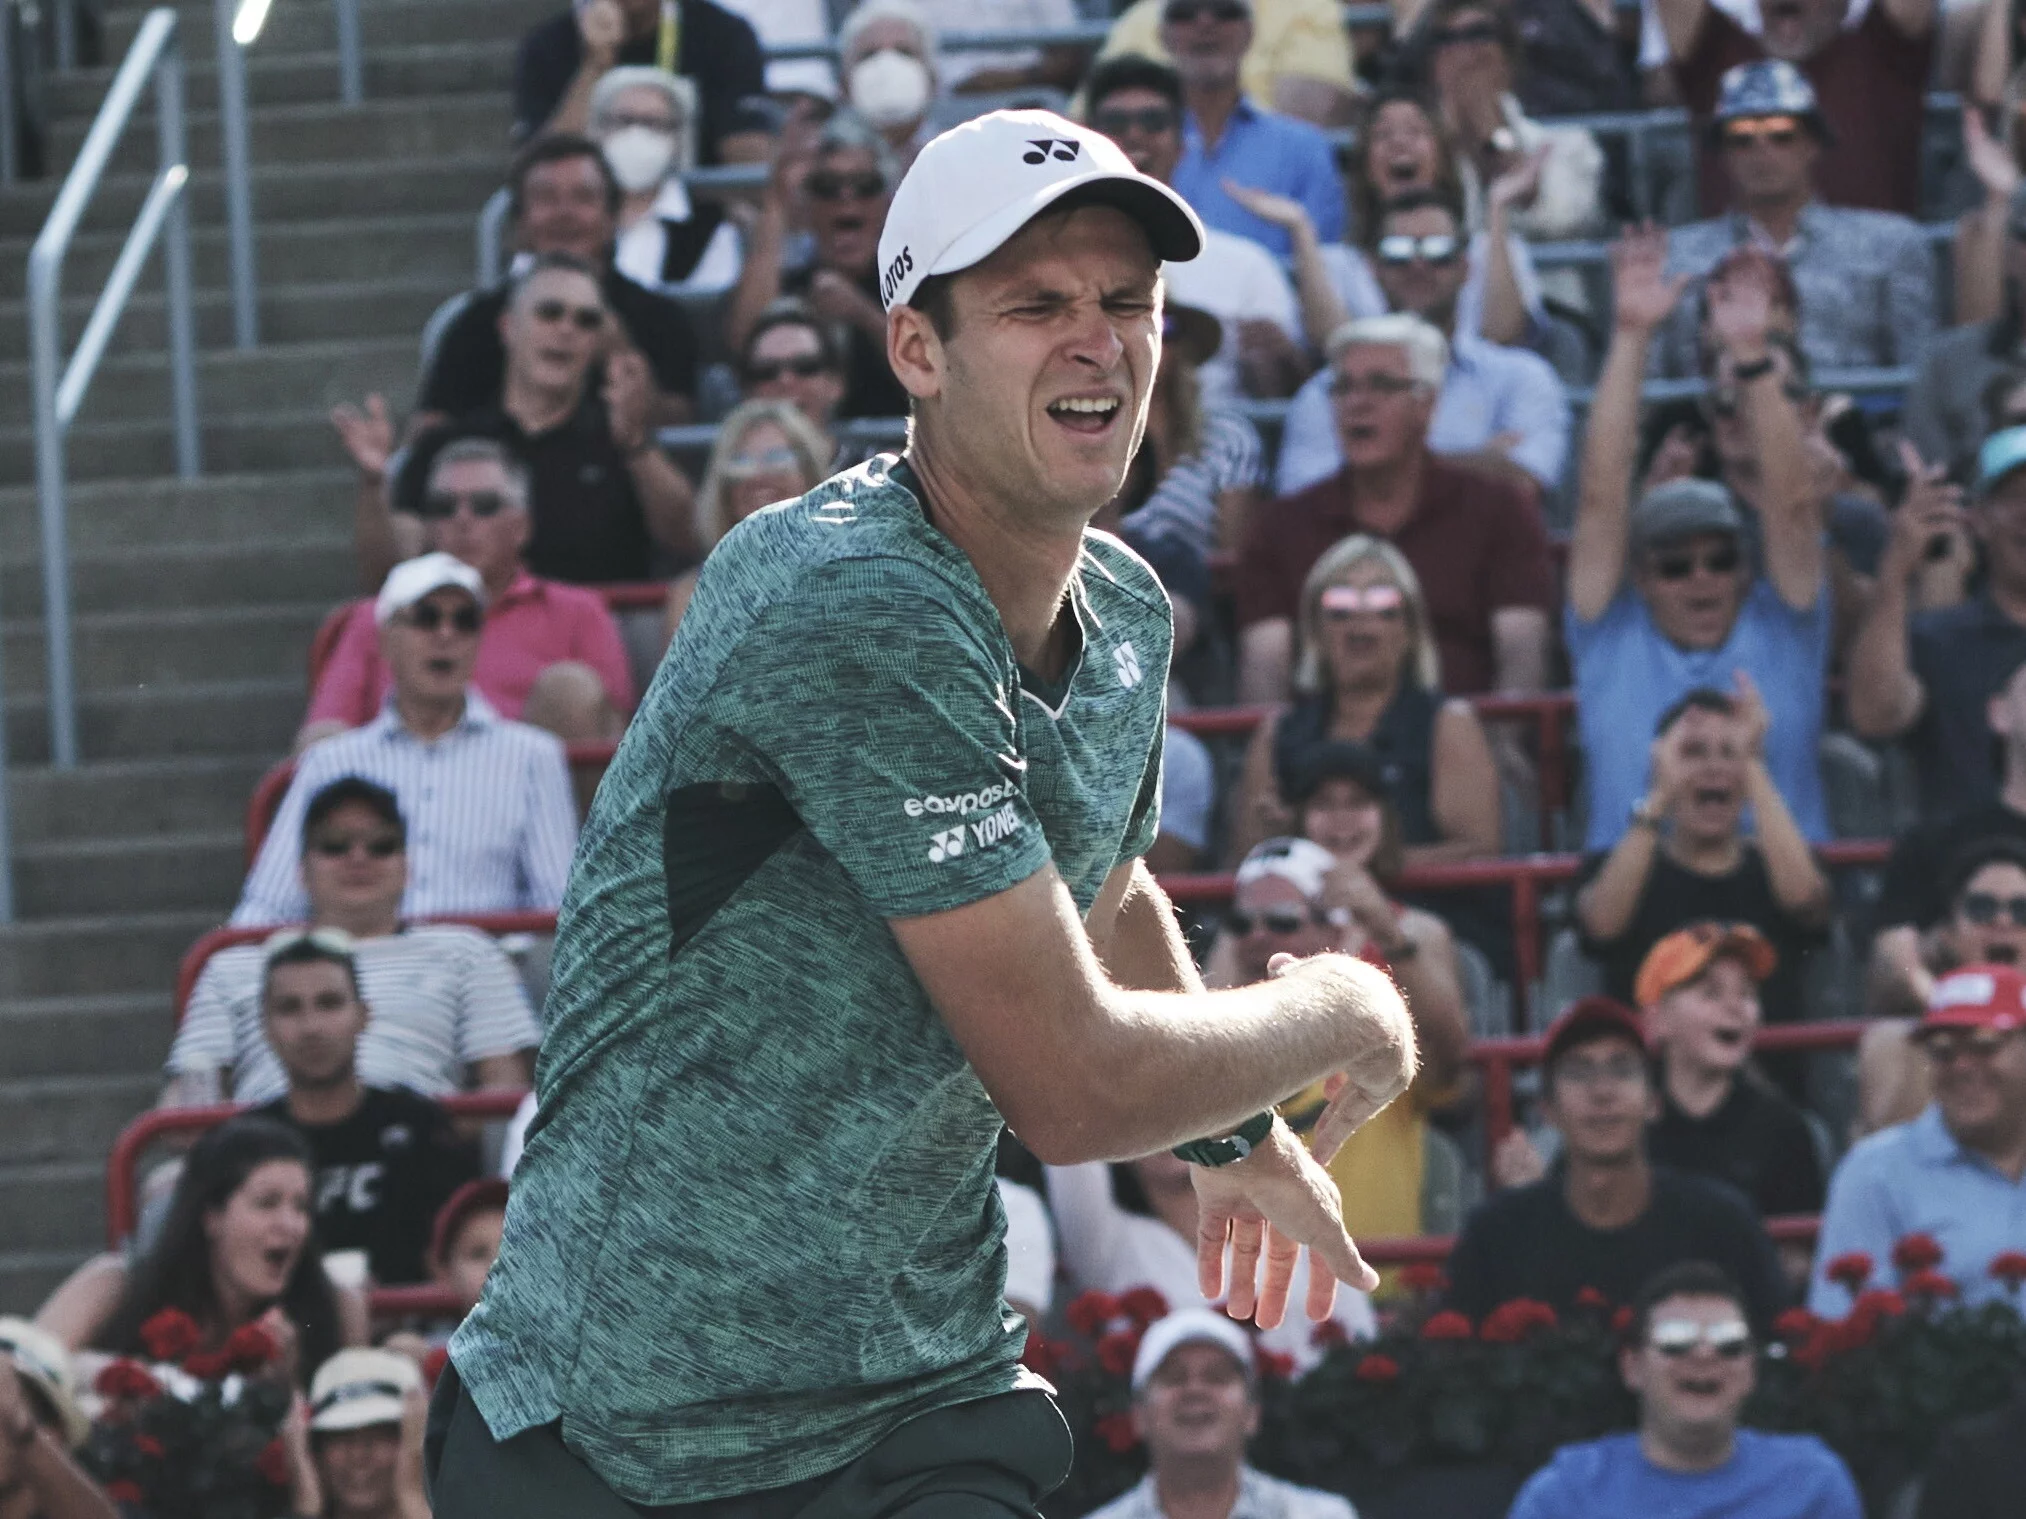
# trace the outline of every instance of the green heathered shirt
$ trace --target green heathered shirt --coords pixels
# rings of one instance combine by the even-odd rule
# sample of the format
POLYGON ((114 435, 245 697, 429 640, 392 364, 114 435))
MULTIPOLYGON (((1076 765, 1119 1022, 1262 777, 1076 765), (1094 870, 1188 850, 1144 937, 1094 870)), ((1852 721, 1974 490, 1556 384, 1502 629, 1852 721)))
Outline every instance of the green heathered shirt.
POLYGON ((1056 690, 1023 673, 970 560, 927 521, 907 466, 883 456, 746 521, 720 544, 594 802, 561 911, 537 1082, 539 1106, 514 1183, 504 1242, 481 1303, 452 1341, 453 1360, 497 1439, 561 1418, 565 1443, 629 1501, 664 1505, 769 1489, 846 1465, 910 1417, 1019 1386, 1022 1322, 1004 1306, 1004 1221, 992 1179, 1001 1118, 910 970, 885 920, 953 909, 1013 887, 1052 860, 1085 912, 1108 874, 1155 838, 1171 610, 1151 570, 1110 536, 1089 533, 1071 592, 1082 644, 1056 690))

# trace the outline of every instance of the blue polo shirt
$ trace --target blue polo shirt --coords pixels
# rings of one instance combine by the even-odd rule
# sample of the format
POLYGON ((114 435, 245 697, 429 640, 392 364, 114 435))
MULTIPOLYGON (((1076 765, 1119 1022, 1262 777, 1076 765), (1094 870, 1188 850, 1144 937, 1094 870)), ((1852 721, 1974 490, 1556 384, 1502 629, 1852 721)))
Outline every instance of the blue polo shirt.
POLYGON ((1214 149, 1207 149, 1193 113, 1184 117, 1182 157, 1173 175, 1171 187, 1187 200, 1207 226, 1251 239, 1285 262, 1291 255, 1291 240, 1285 231, 1243 209, 1222 189, 1222 179, 1288 196, 1303 203, 1322 243, 1341 242, 1346 226, 1345 196, 1328 136, 1313 125, 1260 108, 1242 95, 1214 149))
POLYGON ((1814 1436, 1770 1434, 1740 1428, 1730 1460, 1708 1472, 1684 1473, 1662 1469, 1645 1458, 1636 1433, 1625 1433, 1562 1448, 1523 1488, 1509 1513, 1509 1519, 1620 1519, 1631 1514, 1656 1519, 1860 1519, 1863 1511, 1856 1485, 1840 1459, 1814 1436))
POLYGON ((2026 1249, 2026 1182, 2007 1177, 1982 1156, 1962 1146, 1947 1129, 1937 1105, 1932 1104, 1915 1119, 1868 1136, 1851 1149, 1833 1175, 1822 1220, 1808 1304, 1819 1316, 1842 1317, 1851 1307, 1852 1293, 1823 1275, 1825 1264, 1848 1252, 1862 1251, 1874 1261, 1873 1286, 1893 1286, 1892 1246, 1912 1232, 1930 1234, 1944 1250, 1939 1270, 1956 1282, 1964 1302, 2010 1299, 2004 1285, 1989 1276, 1989 1262, 2002 1251, 2026 1249))
POLYGON ((1925 690, 1924 710, 1907 738, 1917 769, 1923 812, 1929 816, 1947 815, 1993 800, 1999 787, 1995 740, 1986 723, 1987 703, 2026 659, 2026 628, 2005 615, 1985 591, 1955 606, 1915 615, 1909 630, 1910 666, 1925 690))

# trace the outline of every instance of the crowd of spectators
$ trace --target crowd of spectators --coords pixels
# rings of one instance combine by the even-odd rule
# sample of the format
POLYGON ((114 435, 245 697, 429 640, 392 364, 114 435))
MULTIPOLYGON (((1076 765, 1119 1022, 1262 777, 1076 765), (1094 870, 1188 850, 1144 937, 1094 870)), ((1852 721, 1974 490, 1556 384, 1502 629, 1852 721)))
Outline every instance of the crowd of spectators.
MULTIPOLYGON (((588 793, 725 534, 899 439, 908 399, 888 364, 876 248, 893 189, 929 136, 979 110, 1027 104, 1074 112, 1191 202, 1210 230, 1202 258, 1167 270, 1166 336, 1140 455, 1099 522, 1154 565, 1176 613, 1159 870, 1231 870, 1228 899, 1187 916, 1212 985, 1265 977, 1276 954, 1341 950, 1390 969, 1408 995, 1423 1058, 1417 1083, 1334 1160, 1349 1226, 1360 1237, 1455 1235, 1446 1305, 1477 1319, 1513 1297, 1632 1305, 1621 1366, 1639 1432, 1564 1451, 1525 1488, 1515 1515, 1627 1512, 1694 1478, 1704 1513, 1854 1514, 1848 1476, 1822 1448, 1738 1429, 1755 1353, 1783 1308, 1849 1309, 1831 1259, 1929 1233, 1973 1296, 1997 1291, 1983 1263, 2026 1242, 2026 93, 2018 7, 1994 0, 1947 46, 1936 0, 1649 0, 1642 23, 1603 0, 1397 0, 1391 28, 1347 27, 1333 0, 1135 0, 1099 39, 1068 0, 589 0, 530 30, 515 62, 506 277, 439 310, 406 409, 373 395, 332 415, 355 470, 359 590, 321 633, 292 767, 275 777, 228 945, 202 961, 168 1057, 163 1106, 244 1105, 155 1174, 137 1238, 77 1271, 31 1325, 0 1321, 24 1393, 0 1374, 0 1503, 29 1483, 47 1516, 101 1515, 71 1462, 78 1383, 166 1306, 190 1313, 208 1345, 263 1323, 307 1398, 285 1434, 298 1513, 418 1519, 420 1370, 482 1288, 507 1203, 497 1136, 442 1107, 455 1093, 524 1091, 540 1039, 540 948, 497 937, 553 922, 588 793), (1540 1034, 1512 1127, 1493 1123, 1473 1038, 1540 1034), (442 1307, 369 1346, 365 1291, 433 1286, 442 1307), (1863 1019, 1832 1053, 1754 1053, 1761 1030, 1863 1019), (1679 105, 1688 127, 1633 139, 1594 114, 1679 105), (1578 847, 1516 900, 1510 856, 1578 847), (1959 135, 1924 100, 1937 84, 1966 90, 1959 135), (985 30, 1034 36, 986 53, 951 39, 985 30), (768 58, 767 48, 830 39, 833 57, 768 58), (1765 1221, 1821 1213, 1817 1245, 1765 1221)), ((1178 1310, 1140 1344, 1131 1415, 1153 1469, 1108 1515, 1344 1513, 1242 1466, 1260 1412, 1250 1344, 1195 1288, 1195 1198, 1181 1161, 1042 1168, 1009 1140, 1001 1174, 1014 1305, 1045 1324, 1074 1290, 1156 1286, 1178 1310)), ((1388 1312, 1391 1276, 1373 1299, 1340 1292, 1335 1323, 1356 1339, 1388 1312)), ((1321 1352, 1299 1323, 1260 1337, 1305 1367, 1321 1352)), ((1331 1095, 1326 1083, 1284 1104, 1299 1130, 1331 1095)))

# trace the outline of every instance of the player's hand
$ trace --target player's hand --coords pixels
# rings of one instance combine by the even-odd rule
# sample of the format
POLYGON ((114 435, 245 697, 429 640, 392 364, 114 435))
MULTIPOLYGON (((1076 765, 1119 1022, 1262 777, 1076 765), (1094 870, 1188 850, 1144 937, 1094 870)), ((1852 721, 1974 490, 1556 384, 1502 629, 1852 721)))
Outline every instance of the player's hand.
POLYGON ((1318 1160, 1327 1166, 1350 1135, 1408 1089, 1417 1070, 1416 1038, 1411 1016, 1397 987, 1384 971, 1341 953, 1318 955, 1304 960, 1285 954, 1272 957, 1268 974, 1324 977, 1338 995, 1347 1025, 1348 1058, 1340 1069, 1344 1084, 1332 1094, 1315 1127, 1311 1147, 1318 1160))
POLYGON ((1365 1263, 1342 1225, 1339 1194, 1334 1182, 1282 1120, 1276 1119, 1270 1135, 1245 1159, 1223 1167, 1191 1167, 1199 1211, 1198 1246, 1199 1287, 1212 1300, 1226 1295, 1226 1250, 1231 1255, 1226 1310, 1235 1319, 1251 1319, 1263 1328, 1272 1328, 1284 1320, 1294 1269, 1304 1247, 1311 1252, 1306 1314, 1317 1322, 1331 1315, 1338 1281, 1364 1292, 1375 1288, 1379 1276, 1365 1263))

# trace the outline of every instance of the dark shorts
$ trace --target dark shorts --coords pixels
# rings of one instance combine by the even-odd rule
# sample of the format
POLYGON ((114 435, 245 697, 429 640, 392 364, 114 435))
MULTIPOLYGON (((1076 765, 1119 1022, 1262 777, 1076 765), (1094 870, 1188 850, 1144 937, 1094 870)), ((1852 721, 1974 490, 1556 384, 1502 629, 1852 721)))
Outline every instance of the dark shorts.
POLYGON ((1048 1393, 1027 1389, 941 1409, 909 1421, 855 1461, 833 1472, 780 1488, 691 1504, 642 1507, 619 1496, 566 1448, 556 1423, 530 1429, 502 1442, 494 1439, 452 1365, 446 1366, 430 1405, 424 1460, 434 1519, 705 1519, 1037 1519, 1039 1502, 1068 1475, 1072 1441, 1063 1416, 1048 1393))

